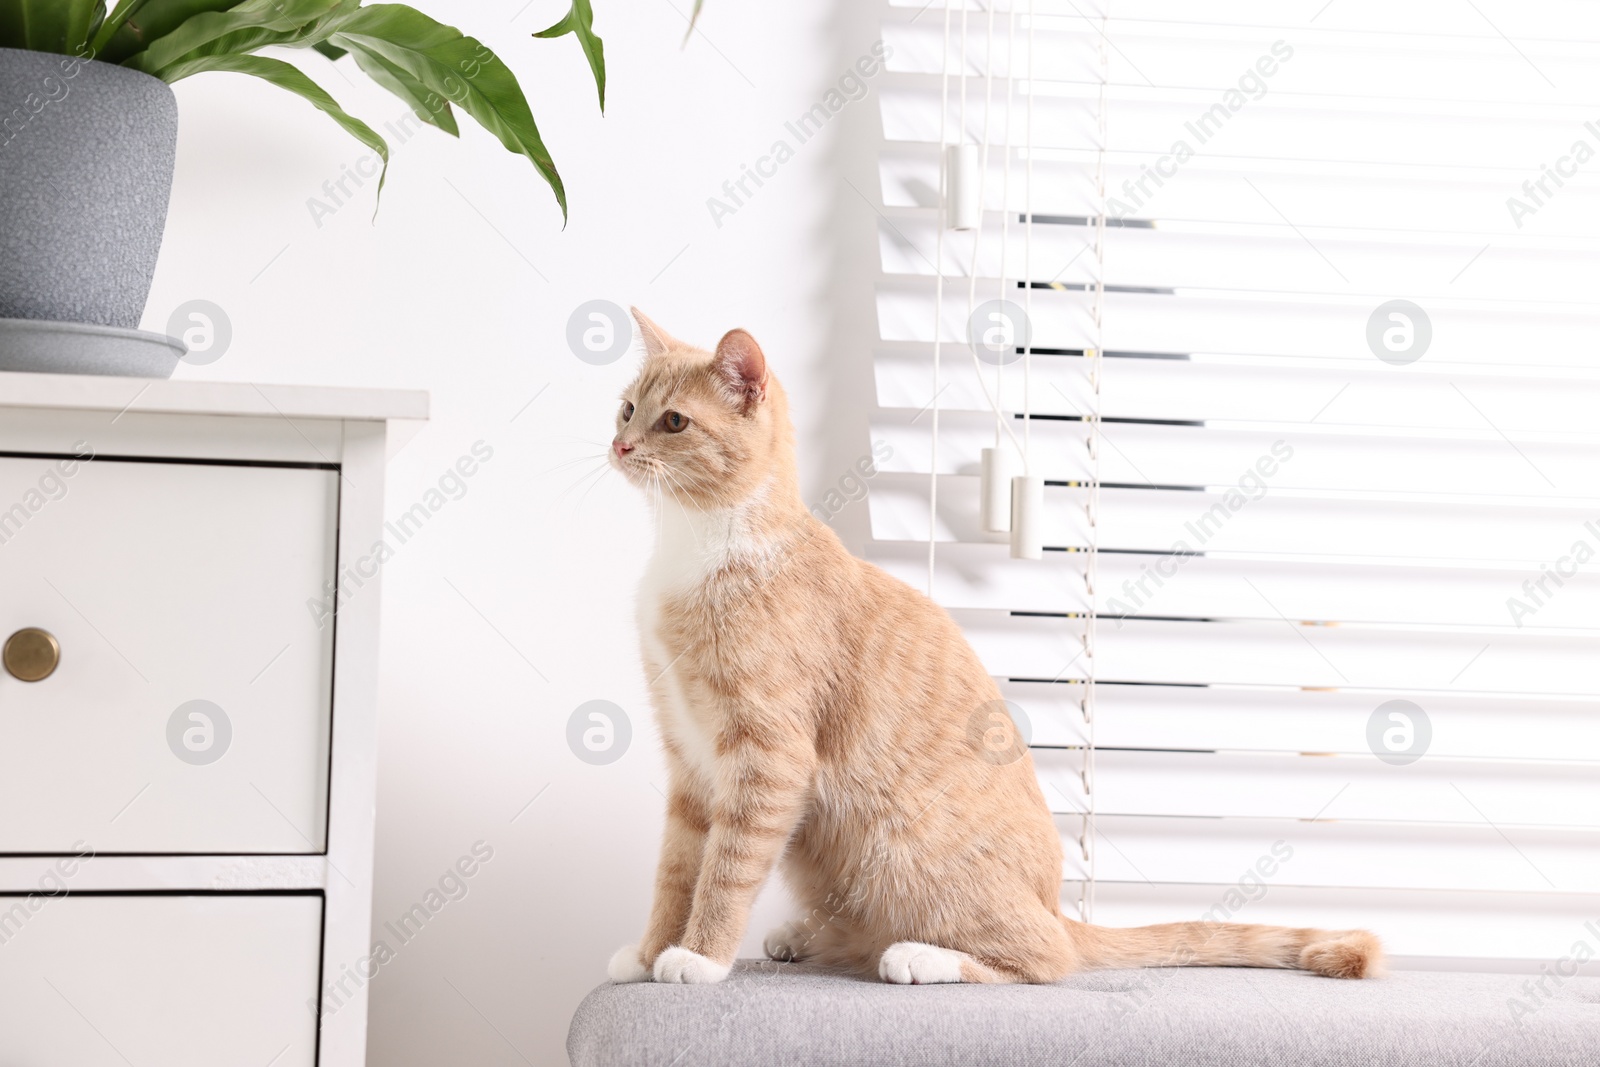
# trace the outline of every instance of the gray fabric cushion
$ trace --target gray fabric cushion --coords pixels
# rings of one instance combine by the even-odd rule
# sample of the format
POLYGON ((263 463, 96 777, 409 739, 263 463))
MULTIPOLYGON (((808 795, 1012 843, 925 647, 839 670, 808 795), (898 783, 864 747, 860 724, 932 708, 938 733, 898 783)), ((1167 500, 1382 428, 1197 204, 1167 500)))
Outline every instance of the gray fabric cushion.
POLYGON ((1375 981, 1339 981, 1299 972, 1216 968, 1183 968, 1087 973, 1050 986, 897 986, 832 975, 806 965, 745 961, 719 986, 602 984, 582 1002, 572 1022, 567 1045, 573 1067, 913 1067, 1098 1067, 1102 1065, 1328 1067, 1508 1067, 1600 1064, 1600 978, 1571 978, 1532 1001, 1522 988, 1527 976, 1402 971, 1375 981), (1516 1021, 1507 1005, 1512 996, 1539 1007, 1516 1021))

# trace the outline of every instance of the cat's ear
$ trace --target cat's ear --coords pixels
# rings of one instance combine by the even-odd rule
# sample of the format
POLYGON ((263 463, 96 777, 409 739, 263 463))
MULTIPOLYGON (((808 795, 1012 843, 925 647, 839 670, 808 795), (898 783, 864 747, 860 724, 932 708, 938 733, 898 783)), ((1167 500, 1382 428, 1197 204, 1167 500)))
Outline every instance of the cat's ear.
POLYGON ((631 307, 630 312, 638 327, 643 341, 646 357, 651 358, 659 357, 673 347, 678 347, 679 343, 657 325, 647 316, 636 307, 631 307))
POLYGON ((717 346, 713 366, 729 397, 748 411, 764 399, 768 375, 764 354, 752 335, 742 329, 734 329, 725 334, 717 346))

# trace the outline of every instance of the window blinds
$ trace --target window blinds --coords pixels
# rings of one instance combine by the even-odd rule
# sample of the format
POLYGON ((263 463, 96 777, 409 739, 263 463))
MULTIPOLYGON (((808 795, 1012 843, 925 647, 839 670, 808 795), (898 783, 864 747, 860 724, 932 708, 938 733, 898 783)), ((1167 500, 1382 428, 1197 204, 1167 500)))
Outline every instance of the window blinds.
POLYGON ((1600 12, 1593 4, 1231 0, 1000 0, 994 5, 894 0, 883 17, 890 58, 881 90, 877 399, 871 434, 893 448, 871 495, 872 560, 930 593, 958 619, 1021 721, 1065 846, 1064 906, 1116 926, 1193 917, 1376 929, 1401 965, 1532 967, 1599 944, 1600 728, 1600 334, 1593 291, 1600 278, 1600 12), (983 515, 985 449, 999 471, 1044 480, 1036 560, 983 515))

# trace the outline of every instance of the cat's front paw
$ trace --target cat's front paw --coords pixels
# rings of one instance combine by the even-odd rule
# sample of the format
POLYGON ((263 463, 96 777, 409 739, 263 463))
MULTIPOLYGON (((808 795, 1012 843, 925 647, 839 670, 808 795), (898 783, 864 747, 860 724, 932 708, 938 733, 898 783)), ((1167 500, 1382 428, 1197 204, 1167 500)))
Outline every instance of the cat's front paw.
POLYGON ((722 981, 730 971, 730 964, 722 964, 682 947, 672 946, 664 950, 654 962, 654 980, 659 983, 682 984, 713 984, 722 981))
POLYGON ((616 983, 632 983, 652 980, 652 970, 642 961, 637 943, 620 948, 610 959, 607 970, 609 978, 616 983))

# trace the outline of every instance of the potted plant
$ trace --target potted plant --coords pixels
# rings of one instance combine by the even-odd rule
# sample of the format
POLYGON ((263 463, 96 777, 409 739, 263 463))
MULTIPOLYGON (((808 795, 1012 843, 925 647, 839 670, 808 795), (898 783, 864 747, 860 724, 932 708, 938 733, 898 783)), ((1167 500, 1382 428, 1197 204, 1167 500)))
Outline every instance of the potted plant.
MULTIPOLYGON (((265 48, 311 48, 338 62, 343 56, 412 109, 423 122, 457 136, 456 107, 494 134, 508 150, 527 158, 566 212, 565 188, 515 76, 484 44, 403 4, 362 4, 360 0, 120 0, 108 12, 105 0, 0 0, 0 368, 168 375, 182 350, 176 341, 138 332, 161 242, 176 156, 177 110, 170 83, 215 70, 253 75, 301 97, 388 162, 388 147, 378 132, 346 111, 298 66, 258 53, 265 48)), ((565 18, 536 37, 576 35, 588 59, 603 108, 605 73, 601 40, 594 34, 589 0, 574 0, 565 18)))

